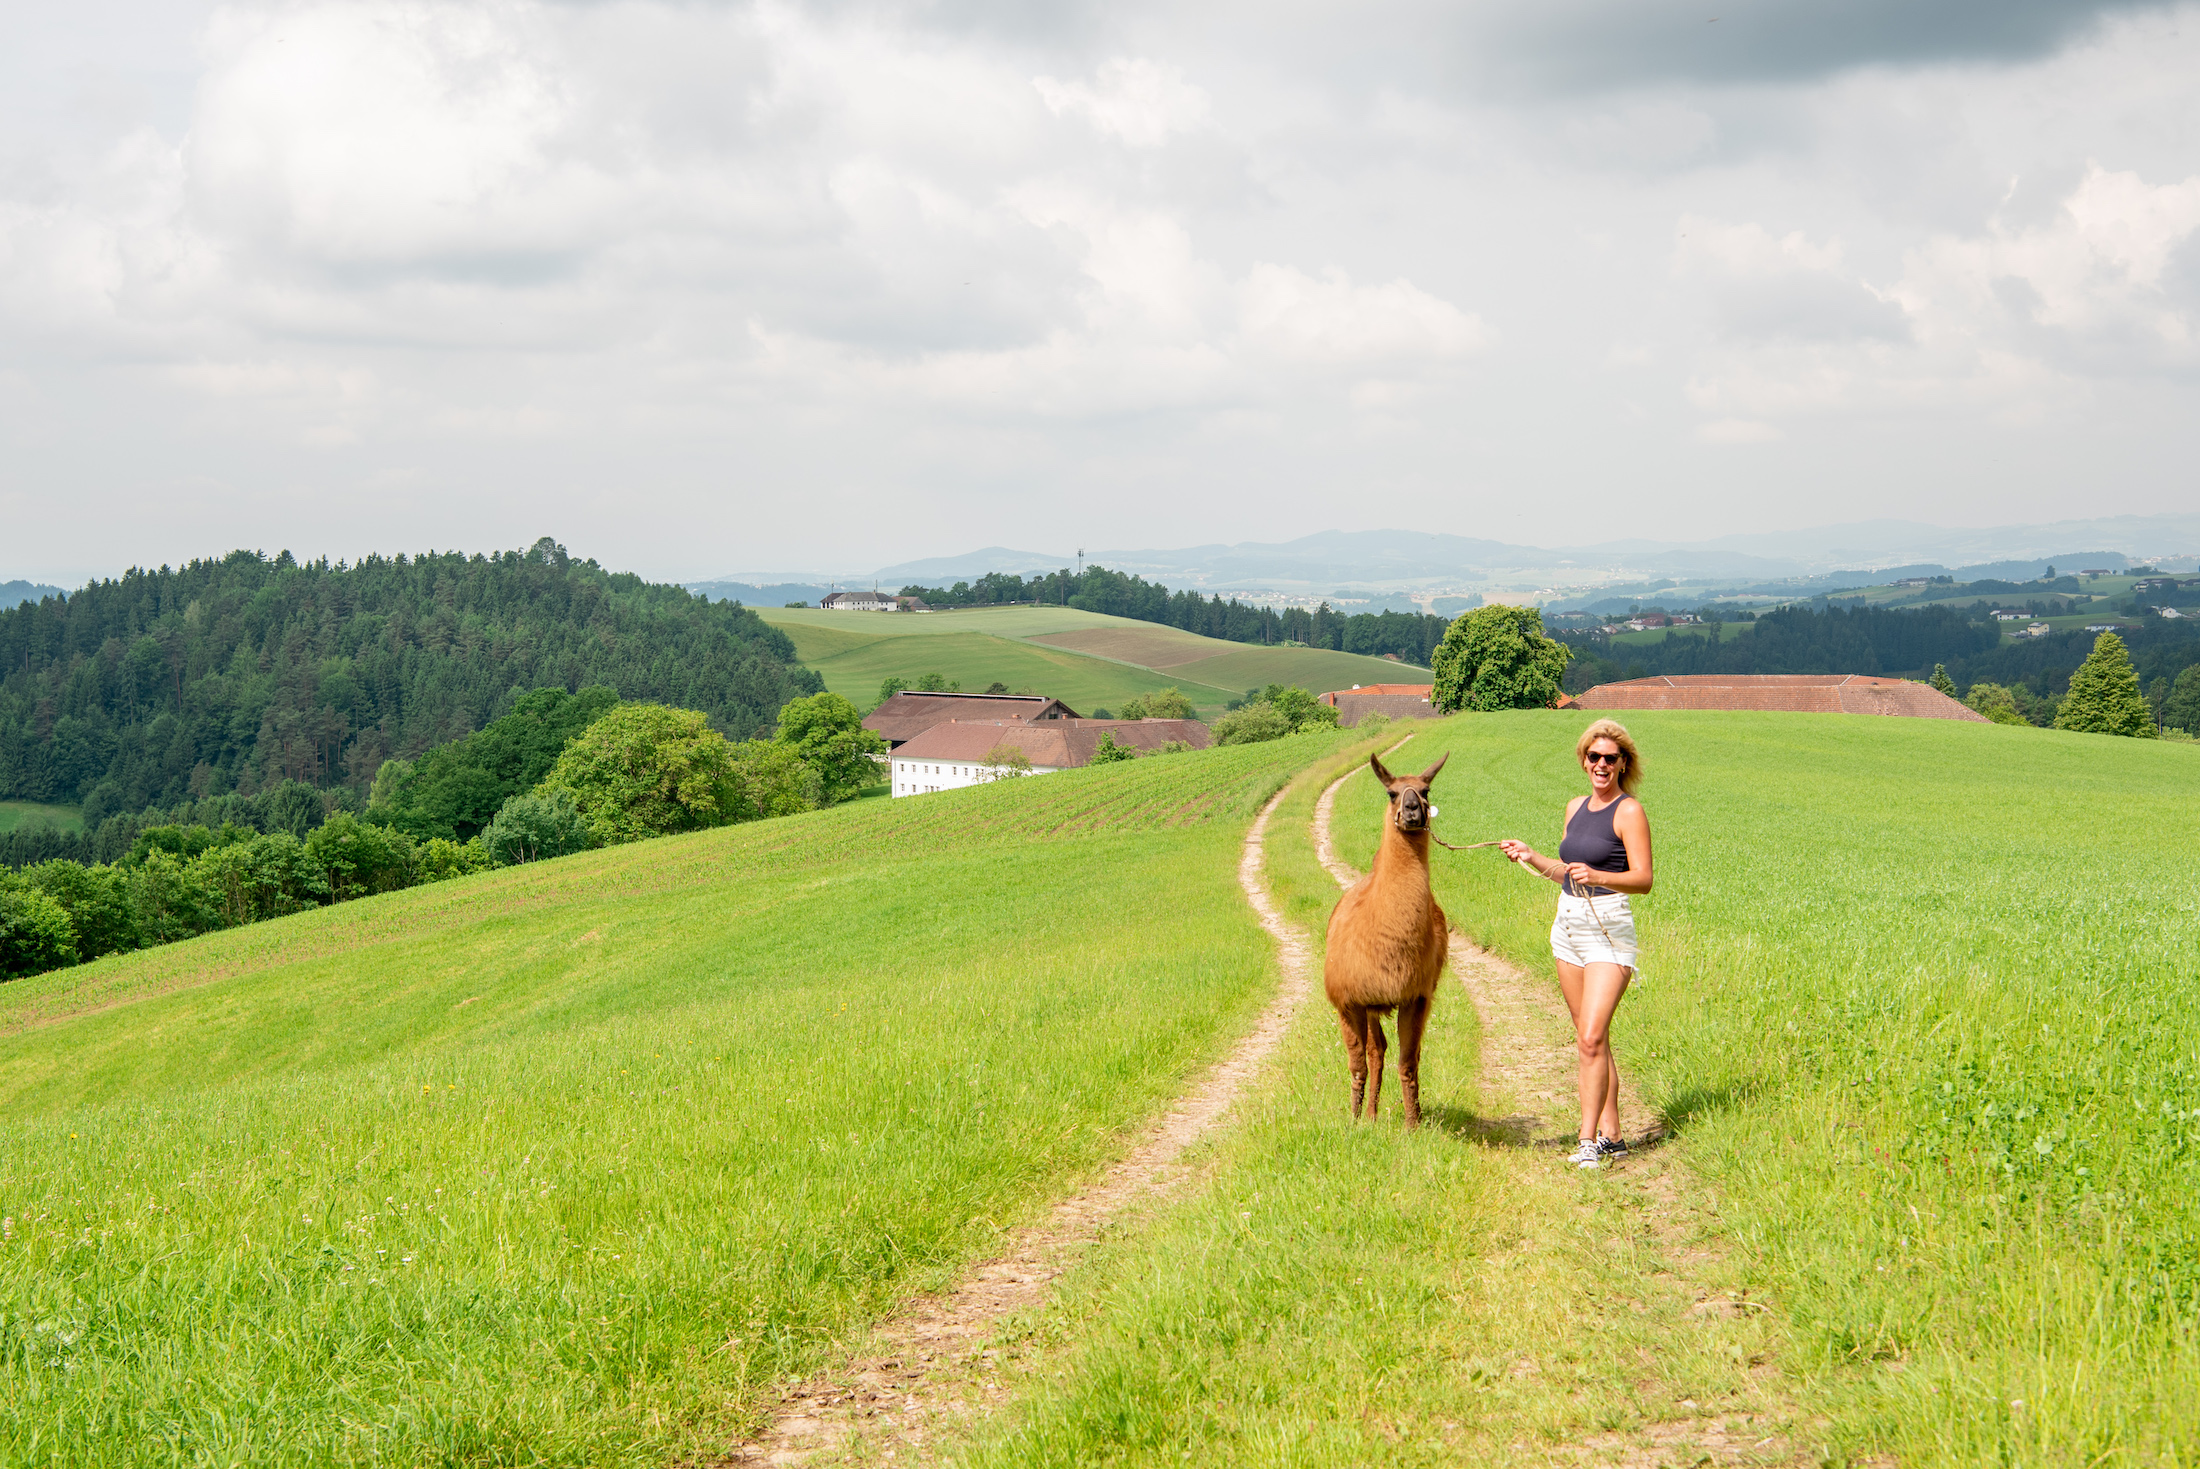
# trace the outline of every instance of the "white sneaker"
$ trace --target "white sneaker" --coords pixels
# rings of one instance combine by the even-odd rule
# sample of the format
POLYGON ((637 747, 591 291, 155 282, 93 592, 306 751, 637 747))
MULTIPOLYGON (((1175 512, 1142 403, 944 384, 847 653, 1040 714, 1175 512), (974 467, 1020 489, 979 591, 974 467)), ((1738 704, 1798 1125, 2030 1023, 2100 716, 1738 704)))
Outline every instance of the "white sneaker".
POLYGON ((1596 1139, 1584 1139, 1569 1160, 1579 1169, 1594 1170, 1601 1167, 1603 1154, 1596 1139))

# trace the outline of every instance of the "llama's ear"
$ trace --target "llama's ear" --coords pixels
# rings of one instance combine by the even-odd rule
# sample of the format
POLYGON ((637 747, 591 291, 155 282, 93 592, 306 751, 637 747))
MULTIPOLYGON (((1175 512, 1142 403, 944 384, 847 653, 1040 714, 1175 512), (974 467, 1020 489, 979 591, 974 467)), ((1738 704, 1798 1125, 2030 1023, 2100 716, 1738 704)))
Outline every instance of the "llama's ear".
POLYGON ((1449 758, 1448 750, 1418 778, 1425 785, 1434 779, 1449 758))
POLYGON ((1378 755, 1371 755, 1369 764, 1373 773, 1380 782, 1387 788, 1393 783, 1394 778, 1382 763, 1378 755))

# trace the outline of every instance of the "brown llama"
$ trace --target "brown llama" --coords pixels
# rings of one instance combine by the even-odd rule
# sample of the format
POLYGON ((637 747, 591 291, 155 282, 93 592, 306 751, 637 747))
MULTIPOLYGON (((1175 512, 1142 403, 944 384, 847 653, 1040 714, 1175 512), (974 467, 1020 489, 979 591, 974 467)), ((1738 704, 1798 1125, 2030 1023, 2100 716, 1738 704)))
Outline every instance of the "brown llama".
POLYGON ((1377 1116, 1386 1046, 1382 1015, 1396 1009, 1406 1126, 1419 1125, 1419 1064, 1423 1035, 1448 948, 1447 919, 1431 894, 1429 876, 1429 787, 1448 758, 1448 753, 1419 776, 1394 777, 1371 755, 1370 766, 1389 794, 1389 807, 1382 839, 1370 873, 1343 894, 1329 921, 1324 983, 1328 999, 1338 1013, 1352 1077, 1352 1112, 1359 1118, 1364 1094, 1368 1119, 1377 1116))

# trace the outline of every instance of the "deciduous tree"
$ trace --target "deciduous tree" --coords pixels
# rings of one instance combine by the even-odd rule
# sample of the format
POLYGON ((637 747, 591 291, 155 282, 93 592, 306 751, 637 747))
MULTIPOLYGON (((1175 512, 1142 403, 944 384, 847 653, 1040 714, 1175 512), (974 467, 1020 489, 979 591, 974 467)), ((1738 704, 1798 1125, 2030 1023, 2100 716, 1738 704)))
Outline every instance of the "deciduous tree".
POLYGON ((1434 656, 1433 704, 1441 713, 1548 707, 1556 700, 1571 650, 1544 634, 1539 610, 1493 603, 1466 613, 1452 623, 1434 656))
POLYGON ((639 703, 623 705, 603 716, 566 747, 536 793, 546 796, 560 790, 568 792, 597 842, 607 845, 714 826, 739 818, 743 798, 734 774, 730 746, 700 712, 639 703))
POLYGON ((846 800, 885 778, 882 767, 872 756, 886 754, 886 741, 862 726, 860 713, 848 699, 829 692, 791 701, 781 711, 776 740, 792 749, 819 775, 827 802, 846 800))

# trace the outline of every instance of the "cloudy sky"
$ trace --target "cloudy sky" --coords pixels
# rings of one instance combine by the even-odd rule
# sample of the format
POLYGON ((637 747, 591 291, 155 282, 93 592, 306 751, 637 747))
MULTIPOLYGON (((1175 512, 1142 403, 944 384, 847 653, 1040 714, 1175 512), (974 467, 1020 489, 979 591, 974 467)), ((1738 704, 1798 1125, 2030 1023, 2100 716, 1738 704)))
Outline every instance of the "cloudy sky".
POLYGON ((196 3, 0 0, 0 576, 61 580, 248 546, 316 554, 521 545, 546 532, 611 564, 669 578, 765 569, 843 571, 982 546, 1168 546, 1396 525, 1556 545, 1643 534, 1676 540, 1892 516, 1963 526, 2189 508, 2200 496, 2200 7, 2009 0, 1363 0, 1351 5, 960 0, 925 3, 196 3))

